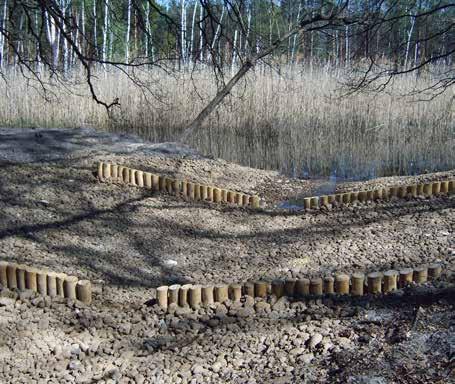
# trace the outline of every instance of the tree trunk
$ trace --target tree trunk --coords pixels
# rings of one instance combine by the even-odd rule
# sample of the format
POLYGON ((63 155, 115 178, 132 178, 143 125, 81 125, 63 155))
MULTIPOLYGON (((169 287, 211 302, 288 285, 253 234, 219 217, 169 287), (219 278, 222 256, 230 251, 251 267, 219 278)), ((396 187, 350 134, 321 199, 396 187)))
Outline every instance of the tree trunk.
POLYGON ((129 63, 129 44, 130 38, 131 18, 131 0, 128 0, 127 19, 127 29, 125 39, 125 63, 129 63))

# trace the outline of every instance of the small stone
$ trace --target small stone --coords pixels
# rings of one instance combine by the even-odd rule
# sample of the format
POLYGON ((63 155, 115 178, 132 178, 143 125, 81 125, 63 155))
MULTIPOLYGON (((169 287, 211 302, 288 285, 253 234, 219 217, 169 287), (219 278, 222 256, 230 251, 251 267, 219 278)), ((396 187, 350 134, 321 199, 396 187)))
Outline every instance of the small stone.
POLYGON ((255 304, 255 308, 257 312, 269 312, 271 308, 270 304, 264 301, 260 301, 255 304))
POLYGON ((6 306, 4 307, 13 306, 14 306, 15 302, 15 300, 11 298, 5 297, 0 297, 0 307, 6 306))
POLYGON ((321 334, 317 333, 310 338, 310 339, 308 343, 309 348, 312 349, 313 349, 320 344, 323 339, 323 337, 321 334))
POLYGON ((81 367, 81 362, 77 360, 71 360, 68 365, 68 369, 71 370, 79 370, 81 367))

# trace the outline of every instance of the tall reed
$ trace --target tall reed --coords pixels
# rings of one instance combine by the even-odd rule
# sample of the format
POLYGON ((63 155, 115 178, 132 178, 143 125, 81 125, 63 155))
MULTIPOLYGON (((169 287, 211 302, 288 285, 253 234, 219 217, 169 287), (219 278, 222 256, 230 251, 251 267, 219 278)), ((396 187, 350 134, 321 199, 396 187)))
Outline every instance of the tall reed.
MULTIPOLYGON (((431 79, 411 76, 399 78, 391 85, 388 92, 341 97, 338 90, 343 76, 337 72, 320 69, 311 71, 290 70, 280 74, 267 69, 260 69, 250 75, 199 129, 191 139, 191 144, 203 153, 255 167, 280 170, 298 176, 336 174, 343 177, 365 178, 393 174, 411 174, 419 172, 455 168, 455 111, 452 92, 448 92, 431 101, 418 101, 414 98, 401 96, 413 90, 417 81, 421 87, 431 83, 431 79)), ((217 90, 209 70, 202 70, 194 73, 169 76, 150 71, 141 77, 151 81, 152 93, 143 93, 119 73, 100 74, 95 84, 101 95, 109 100, 119 96, 121 105, 109 117, 104 109, 91 100, 83 83, 72 87, 72 93, 57 83, 49 96, 52 101, 46 101, 39 95, 39 88, 32 88, 20 75, 8 74, 8 83, 0 82, 0 125, 22 127, 59 127, 92 126, 99 129, 137 134, 144 138, 155 142, 176 140, 185 125, 192 120, 217 90)))

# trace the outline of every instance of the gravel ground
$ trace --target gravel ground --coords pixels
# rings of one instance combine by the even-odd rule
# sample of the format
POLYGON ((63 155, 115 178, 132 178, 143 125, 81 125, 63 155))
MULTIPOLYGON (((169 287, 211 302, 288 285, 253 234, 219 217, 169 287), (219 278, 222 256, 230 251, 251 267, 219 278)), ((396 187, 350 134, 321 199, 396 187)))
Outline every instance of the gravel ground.
MULTIPOLYGON (((25 292, 16 302, 17 294, 3 289, 0 300, 0 382, 52 382, 247 383, 348 382, 352 383, 435 382, 446 383, 453 379, 455 316, 452 272, 455 262, 455 196, 344 207, 321 211, 300 212, 278 209, 274 206, 291 196, 315 193, 330 184, 330 180, 291 180, 274 172, 251 169, 215 159, 206 159, 187 148, 170 143, 150 146, 134 138, 97 133, 90 130, 4 130, 0 131, 0 258, 73 274, 96 282, 94 303, 89 309, 77 303, 44 300, 25 292), (201 309, 197 314, 180 309, 164 315, 156 306, 143 304, 154 295, 153 287, 174 282, 240 282, 248 279, 320 275, 336 271, 373 270, 412 266, 438 259, 445 266, 449 283, 426 287, 404 295, 406 302, 384 302, 371 297, 359 302, 332 300, 301 303, 273 302, 230 304, 201 309), (95 162, 99 159, 264 196, 268 206, 261 211, 188 202, 134 188, 98 182, 93 174, 95 162)), ((335 184, 335 189, 369 187, 402 183, 407 179, 393 177, 363 183, 335 184)), ((420 176, 425 180, 453 178, 455 171, 420 176)))

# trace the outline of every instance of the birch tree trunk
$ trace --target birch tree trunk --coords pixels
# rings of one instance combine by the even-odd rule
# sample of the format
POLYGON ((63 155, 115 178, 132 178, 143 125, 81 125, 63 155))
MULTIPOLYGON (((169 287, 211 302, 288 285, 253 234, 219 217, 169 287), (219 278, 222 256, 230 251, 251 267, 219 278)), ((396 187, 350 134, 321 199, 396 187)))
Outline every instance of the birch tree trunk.
MULTIPOLYGON (((108 16, 109 8, 109 0, 105 0, 104 15, 104 22, 103 35, 102 56, 102 60, 105 62, 107 59, 107 46, 108 26, 109 20, 108 16)), ((106 70, 106 66, 107 65, 103 64, 104 70, 106 70)))
POLYGON ((407 69, 408 64, 408 60, 410 48, 412 33, 413 35, 414 26, 416 21, 415 17, 412 17, 411 15, 411 23, 410 28, 408 34, 407 42, 406 47, 404 64, 404 68, 407 69))
MULTIPOLYGON (((204 46, 203 43, 203 27, 204 26, 200 25, 199 34, 199 58, 201 62, 202 63, 204 59, 204 54, 203 50, 204 46)), ((200 14, 199 21, 201 24, 204 16, 204 7, 201 6, 200 10, 200 14)))
POLYGON ((181 0, 181 59, 183 63, 183 65, 185 65, 186 53, 186 5, 185 0, 181 0))
POLYGON ((197 1, 196 1, 194 6, 192 19, 191 34, 190 51, 188 57, 189 55, 189 60, 190 62, 193 61, 194 43, 194 37, 195 21, 198 3, 197 1))
POLYGON ((131 9, 132 3, 131 5, 131 0, 128 0, 127 19, 127 29, 125 39, 125 63, 128 63, 129 61, 129 45, 130 38, 131 18, 131 9))
POLYGON ((94 0, 93 3, 93 16, 94 20, 93 24, 93 28, 94 38, 93 36, 94 41, 94 45, 95 55, 97 55, 97 50, 98 52, 97 45, 97 19, 96 0, 94 0))
MULTIPOLYGON (((3 34, 0 34, 0 68, 4 68, 4 61, 5 57, 4 52, 5 38, 3 34)), ((8 0, 4 0, 2 16, 2 19, 0 19, 1 24, 0 25, 0 29, 6 29, 7 11, 8 10, 7 6, 8 0)))
POLYGON ((149 41, 150 31, 150 4, 147 0, 146 4, 145 15, 145 24, 146 22, 145 29, 146 33, 145 34, 145 43, 144 41, 145 49, 145 57, 148 58, 149 41))

